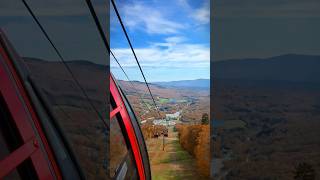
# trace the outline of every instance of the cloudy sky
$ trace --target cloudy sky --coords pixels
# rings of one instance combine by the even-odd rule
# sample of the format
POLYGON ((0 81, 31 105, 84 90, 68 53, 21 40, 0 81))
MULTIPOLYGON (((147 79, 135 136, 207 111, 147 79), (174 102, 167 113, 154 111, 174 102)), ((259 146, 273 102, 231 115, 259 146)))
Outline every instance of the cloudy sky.
POLYGON ((213 4, 213 36, 214 40, 213 47, 213 61, 248 58, 263 58, 287 54, 295 54, 320 55, 320 0, 215 0, 213 4))
MULTIPOLYGON (((43 0, 28 0, 27 2, 50 37, 66 61, 73 60, 84 60, 94 62, 94 63, 106 65, 107 61, 108 52, 104 45, 85 1, 71 0, 62 0, 48 1, 44 2, 43 0)), ((16 0, 0 0, 0 27, 21 57, 31 57, 49 61, 61 61, 50 44, 45 37, 24 5, 22 1, 16 0)), ((107 30, 106 19, 107 5, 105 0, 95 0, 94 6, 104 29, 107 30)))
MULTIPOLYGON (((191 0, 120 0, 116 1, 118 8, 130 37, 134 48, 141 65, 149 82, 164 81, 184 80, 204 78, 209 78, 210 52, 210 19, 209 0, 201 0, 197 1, 191 0)), ((113 52, 132 80, 142 80, 138 67, 112 8, 111 12, 110 35, 110 42, 113 52)), ((111 70, 118 79, 125 79, 116 62, 111 57, 110 61, 111 65, 111 70)))

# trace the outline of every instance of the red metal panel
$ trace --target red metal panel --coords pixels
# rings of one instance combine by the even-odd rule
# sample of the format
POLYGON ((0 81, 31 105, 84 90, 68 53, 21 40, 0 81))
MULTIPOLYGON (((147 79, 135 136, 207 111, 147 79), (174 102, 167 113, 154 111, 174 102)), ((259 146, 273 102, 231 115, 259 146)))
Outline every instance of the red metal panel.
POLYGON ((35 139, 30 139, 29 141, 20 147, 4 159, 0 161, 0 169, 1 169, 0 173, 0 177, 3 177, 7 175, 12 171, 20 164, 24 161, 29 157, 31 156, 31 154, 35 152, 38 148, 34 144, 35 139))
POLYGON ((22 138, 25 143, 30 139, 36 137, 34 130, 30 124, 30 120, 32 120, 41 139, 41 142, 45 149, 45 151, 39 150, 33 153, 30 157, 39 178, 40 179, 55 179, 53 178, 62 179, 60 172, 56 163, 52 152, 49 146, 44 134, 42 130, 37 116, 27 95, 20 79, 11 62, 4 49, 0 46, 0 54, 3 58, 8 66, 12 76, 10 76, 5 68, 0 64, 0 91, 4 98, 12 115, 16 125, 22 138), (49 163, 50 163, 53 168, 54 172, 50 169, 49 163), (47 159, 45 154, 46 154, 50 161, 47 159), (21 96, 17 95, 20 94, 21 96), (24 102, 26 105, 25 107, 24 102))
MULTIPOLYGON (((136 135, 135 134, 131 120, 127 111, 126 108, 121 108, 119 112, 123 120, 123 122, 125 126, 133 153, 137 168, 139 176, 139 179, 144 180, 146 179, 145 175, 142 158, 140 151, 140 150, 136 135)), ((114 97, 117 107, 124 107, 124 103, 116 85, 111 76, 110 79, 110 92, 113 97, 114 97)))
POLYGON ((120 112, 120 111, 122 107, 120 106, 117 107, 117 108, 110 112, 110 119, 112 119, 116 114, 116 113, 120 112))

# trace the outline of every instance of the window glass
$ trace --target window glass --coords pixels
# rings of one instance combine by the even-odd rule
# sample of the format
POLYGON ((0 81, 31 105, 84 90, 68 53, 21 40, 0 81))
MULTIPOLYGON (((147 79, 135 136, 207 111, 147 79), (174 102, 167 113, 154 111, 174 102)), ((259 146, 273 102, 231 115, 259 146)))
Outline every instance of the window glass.
MULTIPOLYGON (((85 1, 64 1, 62 0, 45 2, 33 0, 26 1, 49 36, 62 57, 61 59, 50 44, 27 10, 22 1, 17 1, 5 0, 0 2, 0 27, 26 65, 30 73, 30 78, 43 96, 48 100, 50 108, 53 112, 55 117, 66 136, 82 168, 87 179, 97 179, 108 178, 108 172, 107 168, 108 158, 107 144, 108 138, 108 130, 105 124, 107 115, 106 106, 107 69, 108 59, 107 51, 104 46, 89 10, 85 1)), ((99 17, 101 21, 101 9, 106 6, 101 3, 94 4, 95 9, 100 9, 99 17)))
POLYGON ((267 0, 243 2, 231 0, 213 1, 213 22, 212 51, 211 74, 213 78, 212 83, 212 126, 211 137, 212 147, 212 171, 213 179, 319 179, 320 165, 320 78, 320 33, 320 1, 271 1, 267 0))
POLYGON ((0 148, 0 160, 3 159, 16 149, 23 145, 23 144, 18 131, 16 127, 15 126, 14 122, 5 102, 3 97, 1 93, 0 95, 0 148))
POLYGON ((113 177, 115 176, 125 158, 128 153, 128 151, 125 140, 122 133, 121 128, 118 122, 116 117, 113 117, 110 121, 110 130, 111 128, 110 135, 110 176, 113 177))
MULTIPOLYGON (((127 179, 129 180, 134 179, 138 179, 136 164, 134 159, 132 150, 130 145, 127 139, 127 134, 124 126, 123 125, 123 120, 119 112, 114 116, 110 120, 110 168, 109 173, 110 171, 110 177, 118 179, 127 179)), ((115 107, 114 97, 111 97, 111 100, 110 113, 113 109, 112 105, 113 106, 115 107)))

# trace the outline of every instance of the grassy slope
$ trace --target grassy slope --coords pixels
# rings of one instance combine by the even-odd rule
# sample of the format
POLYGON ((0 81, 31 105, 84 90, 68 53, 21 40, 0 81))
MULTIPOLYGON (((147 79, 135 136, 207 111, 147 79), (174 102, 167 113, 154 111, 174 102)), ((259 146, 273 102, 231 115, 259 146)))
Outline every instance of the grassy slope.
POLYGON ((196 171, 195 160, 194 158, 181 148, 177 135, 177 132, 173 132, 173 128, 169 128, 169 137, 165 139, 165 151, 162 151, 162 137, 157 139, 150 139, 146 142, 149 149, 149 156, 151 163, 152 175, 152 179, 157 180, 168 180, 191 179, 197 179, 201 180, 202 179, 196 171))

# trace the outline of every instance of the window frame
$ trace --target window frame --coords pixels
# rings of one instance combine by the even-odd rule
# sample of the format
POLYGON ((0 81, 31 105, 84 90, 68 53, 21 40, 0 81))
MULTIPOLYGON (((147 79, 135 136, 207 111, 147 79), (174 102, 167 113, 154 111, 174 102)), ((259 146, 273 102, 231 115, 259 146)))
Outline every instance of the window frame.
MULTIPOLYGON (((74 151, 60 125, 57 121, 57 118, 54 113, 45 96, 41 92, 40 88, 33 80, 23 59, 21 58, 7 38, 5 34, 0 27, 0 64, 12 79, 13 86, 17 88, 18 95, 21 99, 21 101, 28 104, 32 111, 27 112, 32 115, 29 119, 35 134, 39 137, 36 137, 47 144, 40 143, 41 147, 44 152, 45 157, 49 164, 53 166, 52 168, 55 174, 55 179, 85 179, 84 173, 74 152, 74 151), (5 60, 2 56, 2 53, 6 58, 5 60), (24 95, 24 97, 20 96, 24 95)), ((0 82, 0 89, 2 85, 0 82)))
POLYGON ((22 145, 8 155, 4 159, 0 160, 0 179, 6 176, 26 160, 30 159, 33 167, 39 179, 62 179, 60 172, 56 163, 51 149, 40 125, 39 120, 36 114, 29 97, 26 92, 22 82, 12 62, 5 46, 4 45, 3 32, 0 31, 1 35, 0 54, 1 61, 0 62, 0 92, 12 117, 12 123, 16 126, 22 141, 22 145))
MULTIPOLYGON (((110 94, 115 102, 115 106, 110 113, 110 120, 117 115, 121 116, 122 123, 124 124, 125 132, 126 132, 125 136, 126 136, 129 142, 134 158, 138 173, 139 179, 143 180, 147 179, 151 179, 150 173, 150 169, 148 156, 142 134, 136 118, 132 110, 130 105, 125 97, 122 92, 120 87, 117 85, 116 81, 112 75, 110 75, 110 94)), ((110 104, 111 106, 111 101, 110 104)))

